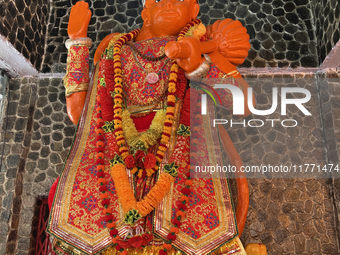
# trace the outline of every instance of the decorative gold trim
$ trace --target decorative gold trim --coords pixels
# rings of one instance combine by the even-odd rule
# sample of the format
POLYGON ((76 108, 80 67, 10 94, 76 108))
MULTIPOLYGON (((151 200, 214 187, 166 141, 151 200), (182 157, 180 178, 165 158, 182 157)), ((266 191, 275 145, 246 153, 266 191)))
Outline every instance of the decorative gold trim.
MULTIPOLYGON (((103 229, 95 235, 91 235, 86 233, 80 229, 68 223, 68 219, 71 203, 70 201, 74 182, 82 156, 83 155, 90 127, 90 122, 95 111, 94 112, 95 105, 99 65, 97 65, 92 88, 86 103, 88 107, 85 106, 86 111, 81 119, 79 123, 78 130, 70 155, 60 180, 56 194, 55 203, 51 214, 49 228, 49 232, 56 237, 83 251, 84 254, 94 254, 111 244, 112 239, 108 233, 107 229, 103 229)), ((120 231, 125 231, 122 228, 122 221, 119 221, 118 224, 120 231)), ((120 216, 118 217, 123 218, 123 209, 119 208, 120 216)))
MULTIPOLYGON (((223 254, 232 255, 246 255, 245 251, 241 242, 238 237, 237 237, 232 240, 228 242, 221 247, 214 251, 206 253, 208 254, 213 255, 219 255, 223 254)), ((158 255, 160 250, 164 248, 160 245, 156 246, 157 245, 149 245, 142 249, 132 249, 130 248, 126 249, 129 255, 158 255)), ((116 247, 111 247, 101 253, 104 255, 118 255, 121 253, 114 248, 116 247)), ((180 251, 173 249, 172 250, 167 252, 168 255, 181 255, 184 254, 180 251)))
POLYGON ((153 104, 145 106, 140 106, 136 105, 127 107, 127 108, 131 114, 142 113, 148 112, 151 110, 149 109, 154 109, 154 111, 156 111, 164 108, 162 103, 157 103, 159 104, 153 104), (157 105, 156 107, 155 109, 155 105, 157 105))
POLYGON ((234 70, 230 72, 227 74, 225 74, 221 77, 223 78, 227 78, 234 77, 239 74, 240 74, 238 70, 234 70))
MULTIPOLYGON (((180 231, 177 240, 172 243, 174 245, 187 254, 199 255, 209 253, 209 251, 216 249, 223 244, 237 235, 237 226, 234 218, 234 214, 229 186, 224 174, 215 172, 211 176, 214 187, 216 208, 218 208, 219 222, 219 226, 210 232, 198 239, 195 239, 180 231)), ((173 185, 169 193, 156 209, 154 222, 155 226, 155 232, 164 238, 169 233, 172 226, 171 222, 172 210, 172 206, 174 202, 174 187, 173 185)), ((217 130, 212 128, 210 121, 209 110, 207 116, 203 118, 203 122, 206 140, 207 150, 209 154, 209 165, 223 165, 218 138, 217 130)), ((193 178, 193 182, 198 181, 198 179, 193 178)))
POLYGON ((84 91, 87 91, 89 86, 89 84, 87 83, 82 83, 80 84, 70 85, 66 85, 65 88, 65 96, 67 97, 71 95, 73 93, 84 91))

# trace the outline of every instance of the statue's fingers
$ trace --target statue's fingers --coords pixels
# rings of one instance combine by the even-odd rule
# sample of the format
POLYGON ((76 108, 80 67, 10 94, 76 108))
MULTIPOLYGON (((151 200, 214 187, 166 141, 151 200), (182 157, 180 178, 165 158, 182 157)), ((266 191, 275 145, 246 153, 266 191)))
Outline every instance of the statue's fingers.
POLYGON ((75 4, 77 5, 83 9, 86 9, 84 10, 88 9, 89 6, 87 2, 83 1, 79 1, 75 4))
POLYGON ((82 7, 82 3, 81 2, 83 1, 80 1, 76 2, 75 6, 74 4, 71 10, 72 11, 73 9, 73 12, 77 11, 82 7))
POLYGON ((165 53, 169 59, 184 59, 189 57, 190 55, 190 47, 189 45, 177 42, 170 42, 166 44, 165 49, 165 53))
POLYGON ((91 10, 89 9, 87 9, 85 23, 88 25, 90 21, 92 14, 91 10))
POLYGON ((83 16, 84 19, 82 23, 82 28, 81 30, 83 31, 87 31, 88 27, 91 17, 92 14, 90 10, 88 9, 86 12, 85 16, 83 16))
POLYGON ((79 16, 80 13, 80 15, 84 15, 87 11, 88 7, 88 4, 84 1, 79 1, 81 2, 77 2, 79 3, 77 11, 79 16))
POLYGON ((234 51, 228 51, 226 55, 226 57, 231 58, 245 58, 249 55, 248 54, 246 51, 242 50, 238 50, 234 51))
POLYGON ((213 40, 209 40, 209 41, 200 42, 200 46, 201 54, 204 54, 211 53, 218 50, 219 49, 219 45, 217 41, 213 40))
POLYGON ((76 7, 74 5, 71 9, 70 13, 70 17, 74 16, 74 13, 76 13, 76 9, 75 11, 76 7))
POLYGON ((70 16, 72 19, 72 17, 77 15, 78 14, 80 7, 81 9, 80 2, 78 2, 73 6, 72 7, 70 12, 70 16))
POLYGON ((85 1, 78 1, 71 9, 71 15, 73 14, 74 16, 78 15, 78 16, 82 14, 86 13, 89 8, 88 2, 87 4, 85 1))
POLYGON ((82 2, 84 2, 83 5, 83 6, 85 10, 84 12, 86 12, 86 14, 89 10, 89 4, 88 3, 84 1, 82 2))

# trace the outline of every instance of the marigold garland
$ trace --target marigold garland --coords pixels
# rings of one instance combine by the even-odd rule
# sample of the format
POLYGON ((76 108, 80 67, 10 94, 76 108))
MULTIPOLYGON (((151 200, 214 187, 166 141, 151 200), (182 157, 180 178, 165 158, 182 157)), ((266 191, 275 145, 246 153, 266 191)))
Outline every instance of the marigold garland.
MULTIPOLYGON (((118 145, 119 154, 123 160, 130 155, 124 135, 122 120, 122 81, 121 47, 128 41, 136 37, 140 30, 139 29, 115 38, 116 41, 113 48, 107 49, 106 53, 109 58, 100 60, 100 76, 98 80, 98 91, 97 102, 101 104, 97 109, 97 124, 96 128, 97 140, 96 144, 97 148, 96 162, 98 173, 99 190, 101 193, 100 197, 104 208, 103 210, 109 231, 116 246, 116 250, 121 252, 121 254, 127 254, 123 247, 118 244, 119 238, 112 212, 109 207, 110 201, 104 173, 104 148, 105 144, 103 135, 104 131, 103 126, 112 122, 114 123, 114 136, 106 132, 107 143, 113 146, 109 146, 111 156, 116 150, 118 145), (113 96, 113 100, 109 100, 109 96, 113 96)), ((166 173, 162 173, 159 177, 158 181, 143 200, 137 203, 132 190, 123 164, 119 163, 111 168, 111 173, 117 190, 117 194, 125 212, 126 210, 136 208, 144 216, 150 213, 164 197, 174 181, 174 177, 166 173), (124 183, 125 188, 119 183, 124 183)), ((174 60, 171 67, 168 88, 167 106, 163 131, 161 136, 161 140, 156 155, 156 159, 158 164, 162 162, 165 152, 168 148, 174 116, 176 99, 175 95, 176 89, 176 84, 178 77, 182 78, 177 64, 174 60)), ((175 226, 172 231, 168 236, 169 244, 164 244, 164 249, 158 253, 167 255, 166 251, 171 249, 171 242, 176 239, 176 235, 179 231, 180 221, 184 214, 185 207, 180 207, 175 226)), ((184 27, 178 36, 178 40, 183 39, 190 27, 201 23, 201 20, 194 20, 184 27)), ((191 193, 183 192, 184 195, 179 199, 183 204, 187 203, 188 199, 182 199, 182 197, 186 197, 191 193)), ((151 240, 147 233, 143 235, 145 245, 151 240)), ((158 170, 157 163, 149 172, 158 170)), ((186 191, 190 188, 190 183, 186 183, 186 191)), ((183 93, 184 89, 182 87, 180 93, 183 93)))
POLYGON ((138 212, 144 217, 150 213, 161 201, 169 190, 174 179, 170 174, 164 173, 160 174, 158 181, 150 191, 141 201, 137 202, 135 197, 133 191, 130 186, 128 177, 126 174, 126 169, 124 165, 120 163, 113 166, 111 170, 111 174, 112 178, 116 181, 115 184, 117 195, 122 206, 124 211, 127 212, 133 209, 137 209, 138 212))
MULTIPOLYGON (((109 208, 110 200, 108 190, 106 186, 106 182, 104 170, 104 161, 103 163, 104 155, 104 144, 105 146, 103 135, 104 132, 102 128, 103 126, 103 121, 97 121, 96 134, 97 132, 96 153, 97 151, 96 158, 96 162, 98 174, 97 174, 99 186, 100 195, 101 203, 104 207, 103 212, 107 221, 107 228, 109 229, 110 235, 114 236, 114 234, 118 234, 118 232, 115 228, 116 224, 113 218, 111 208, 109 208)), ((98 120, 102 120, 102 115, 101 107, 96 108, 98 120)), ((96 101, 100 100, 100 96, 98 96, 96 101)))
MULTIPOLYGON (((170 231, 167 237, 169 242, 163 244, 163 249, 159 251, 159 255, 167 255, 167 252, 172 249, 172 242, 176 240, 176 236, 179 232, 179 229, 181 225, 181 221, 185 216, 184 212, 187 208, 187 204, 189 201, 189 196, 191 193, 191 189, 192 183, 191 176, 192 166, 188 163, 187 168, 188 171, 186 175, 187 179, 184 183, 185 184, 181 191, 183 195, 182 195, 177 203, 178 208, 175 214, 177 216, 173 222, 174 226, 170 231)), ((194 96, 194 103, 198 98, 197 91, 193 89, 189 89, 186 94, 181 113, 180 123, 183 125, 190 125, 190 109, 190 95, 190 91, 192 91, 191 95, 194 96)), ((196 104, 196 108, 200 109, 199 102, 196 104)), ((198 133, 199 130, 194 128, 194 133, 198 133)), ((197 126, 202 123, 196 123, 197 126)), ((196 114, 195 117, 196 119, 196 114)), ((192 157, 192 152, 191 155, 192 157)))
POLYGON ((166 112, 163 110, 159 110, 155 115, 149 128, 146 132, 140 133, 138 132, 132 119, 131 118, 131 114, 126 108, 122 113, 122 124, 119 128, 121 127, 126 135, 126 142, 130 147, 135 148, 141 147, 147 149, 155 144, 156 144, 162 133, 163 127, 166 117, 166 112))
POLYGON ((190 173, 191 175, 190 169, 190 165, 188 165, 187 168, 188 171, 186 175, 187 179, 185 182, 185 185, 182 191, 183 194, 177 203, 178 208, 176 212, 176 217, 174 221, 173 220, 174 227, 170 229, 170 232, 167 237, 168 238, 168 242, 163 244, 163 249, 159 251, 159 255, 166 255, 168 251, 172 250, 172 242, 176 240, 176 236, 179 232, 179 228, 180 228, 182 224, 181 221, 185 217, 185 213, 183 212, 187 209, 187 205, 186 205, 189 201, 189 196, 191 192, 190 190, 192 183, 190 173), (189 193, 186 191, 190 191, 189 193))

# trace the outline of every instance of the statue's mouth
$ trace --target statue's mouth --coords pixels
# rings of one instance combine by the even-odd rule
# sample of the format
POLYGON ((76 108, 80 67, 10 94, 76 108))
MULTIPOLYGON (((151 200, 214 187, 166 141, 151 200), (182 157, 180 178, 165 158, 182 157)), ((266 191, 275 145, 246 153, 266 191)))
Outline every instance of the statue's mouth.
POLYGON ((179 14, 175 11, 163 10, 165 11, 163 11, 158 15, 165 17, 177 17, 178 15, 179 14))

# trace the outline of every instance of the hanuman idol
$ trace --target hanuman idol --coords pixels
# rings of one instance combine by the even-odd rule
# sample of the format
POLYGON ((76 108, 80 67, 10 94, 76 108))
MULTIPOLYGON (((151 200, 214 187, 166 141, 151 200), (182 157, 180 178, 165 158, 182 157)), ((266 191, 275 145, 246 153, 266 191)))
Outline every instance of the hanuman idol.
MULTIPOLYGON (((238 178, 238 203, 235 211, 232 201, 228 180, 225 176, 205 176, 199 179, 193 176, 194 167, 198 159, 208 165, 218 164, 223 165, 222 150, 226 150, 233 163, 239 165, 239 157, 224 128, 207 128, 200 114, 200 88, 192 85, 191 79, 218 78, 239 87, 247 94, 247 85, 235 67, 243 63, 250 47, 248 34, 240 22, 229 19, 219 20, 206 28, 198 18, 199 6, 196 0, 146 0, 141 14, 144 22, 142 28, 126 33, 112 33, 102 40, 94 55, 94 71, 89 76, 89 49, 93 42, 86 36, 91 14, 87 2, 79 1, 71 9, 68 28, 69 39, 66 43, 68 50, 67 73, 64 79, 68 114, 73 123, 78 124, 77 134, 60 180, 53 185, 50 194, 51 211, 48 231, 54 238, 54 251, 61 254, 246 254, 239 239, 244 227, 249 203, 248 186, 245 178, 238 178)), ((232 107, 231 93, 225 90, 220 99, 224 106, 232 107)), ((245 116, 249 114, 249 108, 245 106, 245 116)), ((205 85, 204 90, 210 90, 209 85, 205 85)))

